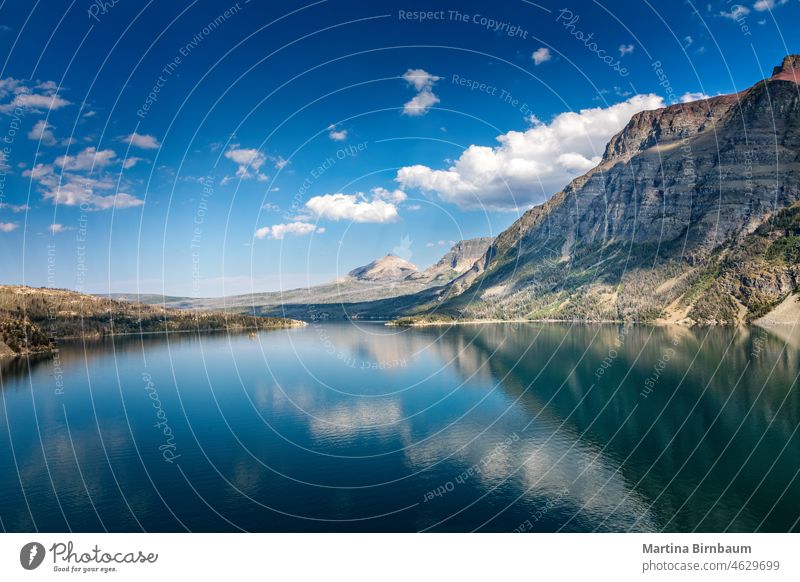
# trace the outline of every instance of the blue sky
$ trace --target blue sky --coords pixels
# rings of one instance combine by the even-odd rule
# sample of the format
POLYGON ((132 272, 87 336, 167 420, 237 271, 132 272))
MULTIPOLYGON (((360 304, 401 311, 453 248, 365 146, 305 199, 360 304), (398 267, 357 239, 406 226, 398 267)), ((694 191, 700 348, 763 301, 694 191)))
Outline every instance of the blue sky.
POLYGON ((800 17, 798 1, 750 0, 744 3, 640 2, 354 2, 106 1, 4 2, 0 7, 0 144, 3 154, 0 179, 0 283, 64 287, 89 292, 152 292, 191 296, 209 296, 289 288, 326 281, 391 251, 423 267, 435 261, 458 239, 498 234, 531 205, 539 203, 596 163, 605 143, 635 112, 702 96, 738 91, 769 75, 785 54, 800 51, 796 35, 800 17))

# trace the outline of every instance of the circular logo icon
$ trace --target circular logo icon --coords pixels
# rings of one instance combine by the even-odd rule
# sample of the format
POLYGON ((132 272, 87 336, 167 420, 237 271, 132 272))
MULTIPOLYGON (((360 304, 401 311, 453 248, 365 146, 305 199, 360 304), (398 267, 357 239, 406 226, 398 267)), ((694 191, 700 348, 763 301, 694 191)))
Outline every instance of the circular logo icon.
POLYGON ((30 542, 23 546, 20 552, 20 562, 23 568, 27 570, 33 570, 41 565, 45 557, 46 552, 44 546, 37 542, 30 542))

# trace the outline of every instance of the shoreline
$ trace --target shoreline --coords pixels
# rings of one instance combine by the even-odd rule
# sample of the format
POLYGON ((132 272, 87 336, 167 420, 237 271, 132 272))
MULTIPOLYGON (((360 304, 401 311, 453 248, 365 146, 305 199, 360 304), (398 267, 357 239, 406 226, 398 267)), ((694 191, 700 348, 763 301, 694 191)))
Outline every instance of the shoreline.
POLYGON ((120 337, 184 334, 217 334, 224 333, 241 335, 245 333, 250 334, 256 334, 260 332, 301 328, 308 327, 308 323, 301 320, 288 320, 292 323, 286 325, 257 329, 250 329, 243 327, 204 329, 157 330, 110 333, 91 333, 53 338, 47 349, 37 349, 14 352, 4 342, 0 341, 0 345, 6 347, 8 351, 0 349, 0 361, 33 356, 46 356, 59 352, 58 342, 64 342, 73 343, 81 340, 92 342, 120 337))
POLYGON ((410 328, 421 327, 437 327, 463 325, 492 324, 518 323, 543 324, 602 325, 640 325, 658 327, 677 327, 681 328, 702 327, 722 327, 727 328, 750 327, 769 328, 777 326, 783 326, 800 325, 799 321, 772 321, 768 324, 756 321, 732 323, 712 323, 656 320, 652 321, 599 320, 568 320, 546 319, 475 319, 471 320, 431 321, 408 323, 397 323, 393 321, 388 321, 384 325, 388 327, 406 327, 410 328))

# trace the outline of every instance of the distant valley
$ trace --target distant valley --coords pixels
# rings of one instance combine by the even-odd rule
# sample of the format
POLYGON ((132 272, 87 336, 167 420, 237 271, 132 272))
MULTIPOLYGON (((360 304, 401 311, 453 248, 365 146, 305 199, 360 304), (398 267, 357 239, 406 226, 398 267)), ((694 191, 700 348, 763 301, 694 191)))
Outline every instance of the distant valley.
MULTIPOLYGON (((264 315, 289 314, 300 319, 336 319, 352 316, 361 317, 361 310, 347 311, 350 305, 372 304, 385 305, 387 300, 416 294, 432 288, 446 285, 470 269, 477 260, 484 256, 493 239, 488 237, 459 241, 436 263, 421 272, 414 264, 400 257, 390 254, 350 271, 347 275, 329 283, 290 290, 212 298, 188 298, 153 295, 115 294, 110 296, 115 299, 161 305, 170 308, 212 310, 226 310, 231 312, 264 315)), ((376 312, 375 317, 381 318, 383 314, 376 312)))

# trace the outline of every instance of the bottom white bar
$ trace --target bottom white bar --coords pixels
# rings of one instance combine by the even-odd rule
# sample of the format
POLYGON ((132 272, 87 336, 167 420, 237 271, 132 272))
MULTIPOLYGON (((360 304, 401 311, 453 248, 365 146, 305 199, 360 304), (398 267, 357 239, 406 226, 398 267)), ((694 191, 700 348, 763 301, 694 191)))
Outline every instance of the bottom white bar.
POLYGON ((580 575, 602 580, 750 580, 769 581, 800 580, 798 535, 791 534, 461 534, 6 534, 0 535, 0 580, 98 579, 109 580, 169 580, 192 575, 203 581, 225 576, 224 580, 275 579, 342 581, 349 582, 395 580, 410 581, 443 579, 466 580, 509 579, 578 580, 580 575))

